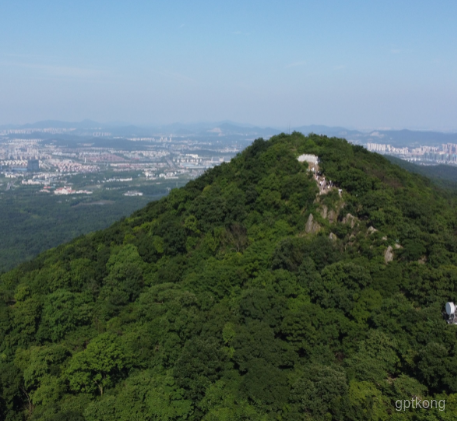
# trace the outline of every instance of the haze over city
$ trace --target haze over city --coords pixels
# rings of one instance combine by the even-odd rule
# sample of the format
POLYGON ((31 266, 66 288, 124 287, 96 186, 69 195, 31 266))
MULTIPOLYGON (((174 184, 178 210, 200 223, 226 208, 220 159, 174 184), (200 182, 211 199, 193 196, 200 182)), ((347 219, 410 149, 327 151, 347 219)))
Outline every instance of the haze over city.
POLYGON ((394 1, 372 2, 353 1, 223 2, 195 1, 155 2, 87 1, 20 1, 3 3, 0 18, 0 38, 2 42, 0 57, 0 125, 32 123, 43 119, 78 121, 88 118, 103 122, 125 122, 140 125, 229 120, 269 127, 283 127, 316 124, 362 129, 402 128, 456 131, 455 113, 457 102, 457 68, 455 18, 457 11, 457 2, 394 1))

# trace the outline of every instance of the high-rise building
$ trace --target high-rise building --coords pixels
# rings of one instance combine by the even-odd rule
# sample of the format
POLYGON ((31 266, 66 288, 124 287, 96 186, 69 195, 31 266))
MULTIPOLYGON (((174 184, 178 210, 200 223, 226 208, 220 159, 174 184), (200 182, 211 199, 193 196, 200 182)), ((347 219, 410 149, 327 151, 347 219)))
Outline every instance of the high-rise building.
POLYGON ((39 160, 34 159, 32 160, 28 160, 27 167, 27 171, 31 171, 31 172, 35 171, 39 171, 40 167, 39 166, 39 160))

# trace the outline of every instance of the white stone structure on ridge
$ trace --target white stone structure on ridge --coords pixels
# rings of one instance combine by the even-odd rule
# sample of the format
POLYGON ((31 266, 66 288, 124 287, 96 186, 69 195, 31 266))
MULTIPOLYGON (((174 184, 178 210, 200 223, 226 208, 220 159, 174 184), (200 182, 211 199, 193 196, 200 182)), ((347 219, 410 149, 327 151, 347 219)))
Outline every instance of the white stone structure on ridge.
POLYGON ((308 154, 304 154, 302 155, 301 155, 297 158, 299 162, 306 162, 311 163, 317 165, 319 160, 318 157, 319 156, 308 154))

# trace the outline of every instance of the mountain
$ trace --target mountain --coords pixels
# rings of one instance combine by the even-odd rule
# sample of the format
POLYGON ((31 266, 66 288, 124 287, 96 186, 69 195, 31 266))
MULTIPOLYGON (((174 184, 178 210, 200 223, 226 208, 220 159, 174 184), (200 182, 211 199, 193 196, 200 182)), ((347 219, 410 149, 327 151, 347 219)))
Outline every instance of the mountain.
POLYGON ((441 190, 425 177, 407 172, 381 156, 341 139, 296 133, 274 136, 268 141, 258 139, 230 162, 217 167, 105 230, 90 234, 48 251, 0 277, 0 405, 3 419, 10 420, 349 420, 452 420, 457 414, 457 339, 454 325, 447 324, 442 314, 445 302, 457 300, 457 253, 455 197, 441 190), (319 170, 331 188, 323 188, 306 163, 297 159, 304 153, 319 156, 319 170), (412 402, 432 406, 426 410, 412 409, 412 402))
MULTIPOLYGON (((0 243, 0 273, 15 267, 20 263, 31 259, 41 252, 50 248, 67 242, 83 234, 95 231, 107 227, 122 217, 146 205, 149 200, 145 197, 138 197, 134 202, 128 197, 110 192, 98 191, 86 198, 70 200, 65 200, 54 194, 45 196, 37 193, 39 187, 31 189, 19 189, 7 192, 2 192, 0 204, 0 231, 2 239, 0 243)), ((157 186, 157 193, 164 196, 167 192, 163 186, 157 186)))
POLYGON ((276 128, 266 127, 260 127, 251 125, 235 123, 230 121, 223 121, 221 122, 180 123, 175 123, 167 125, 157 126, 149 128, 152 132, 161 133, 165 135, 171 134, 183 136, 201 137, 206 138, 211 137, 238 136, 261 137, 259 136, 269 137, 281 131, 276 128))
POLYGON ((13 125, 13 124, 4 125, 0 126, 0 129, 44 129, 48 128, 69 129, 75 128, 78 129, 91 129, 98 128, 102 126, 102 124, 96 122, 88 119, 86 119, 80 122, 68 122, 57 120, 47 120, 39 121, 34 123, 20 124, 22 125, 17 124, 13 125))
POLYGON ((50 128, 58 128, 69 129, 73 128, 82 129, 94 129, 98 128, 102 126, 101 124, 91 120, 87 119, 80 122, 68 122, 53 120, 47 120, 23 125, 22 128, 37 128, 41 129, 50 128))
POLYGON ((346 138, 349 136, 363 136, 364 133, 353 129, 349 129, 342 127, 333 126, 315 125, 309 125, 307 126, 301 126, 293 129, 299 132, 306 134, 315 133, 313 134, 325 135, 331 137, 341 137, 346 138))
POLYGON ((377 131, 374 131, 367 134, 355 136, 359 138, 365 139, 365 143, 369 142, 391 144, 392 146, 401 147, 405 146, 416 147, 421 145, 436 146, 440 146, 447 143, 457 143, 457 133, 446 133, 431 131, 394 130, 381 130, 377 131))
MULTIPOLYGON (((25 125, 8 125, 0 126, 0 129, 43 129, 52 127, 62 129, 77 129, 71 134, 86 136, 92 136, 94 131, 104 131, 109 133, 113 136, 128 137, 168 136, 172 135, 188 137, 214 141, 221 141, 225 139, 250 140, 259 137, 268 138, 282 131, 287 132, 296 131, 306 134, 314 134, 344 138, 354 144, 363 145, 367 143, 378 143, 389 144, 396 147, 416 147, 421 145, 438 146, 448 143, 457 143, 457 133, 448 133, 433 131, 401 130, 377 130, 363 131, 336 126, 312 125, 285 128, 271 127, 264 127, 227 121, 215 122, 181 123, 175 123, 163 125, 134 125, 127 123, 100 123, 90 120, 84 120, 80 122, 66 122, 51 120, 47 120, 25 125)), ((41 137, 52 137, 55 135, 41 134, 41 137)))
POLYGON ((389 161, 413 173, 419 174, 428 178, 441 187, 454 192, 457 192, 457 167, 452 165, 438 164, 440 165, 419 165, 391 156, 385 156, 389 161))
POLYGON ((422 145, 435 146, 440 146, 447 143, 457 143, 457 133, 446 133, 434 131, 400 130, 380 130, 362 131, 340 127, 332 127, 326 126, 312 125, 310 126, 302 126, 295 129, 300 132, 307 134, 312 133, 334 137, 342 137, 355 144, 364 145, 367 143, 376 143, 389 144, 396 147, 417 147, 422 145))

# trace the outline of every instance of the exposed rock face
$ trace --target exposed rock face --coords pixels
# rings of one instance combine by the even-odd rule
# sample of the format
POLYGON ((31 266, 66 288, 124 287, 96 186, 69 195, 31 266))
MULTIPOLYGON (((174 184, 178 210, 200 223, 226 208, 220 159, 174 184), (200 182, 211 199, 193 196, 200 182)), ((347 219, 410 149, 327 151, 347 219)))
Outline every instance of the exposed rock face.
POLYGON ((384 254, 384 259, 386 264, 392 261, 394 256, 393 251, 393 250, 392 246, 389 245, 384 254))
POLYGON ((373 234, 373 233, 378 231, 378 230, 371 226, 370 226, 367 231, 368 231, 368 232, 370 235, 373 234))
POLYGON ((336 241, 337 238, 335 234, 331 232, 329 235, 329 239, 333 241, 336 241))
POLYGON ((322 218, 327 219, 328 213, 328 207, 325 205, 323 205, 321 211, 320 209, 320 213, 322 217, 322 218))
POLYGON ((355 217, 349 213, 343 218, 342 222, 346 224, 347 223, 349 223, 352 229, 353 228, 354 228, 356 220, 356 217, 355 217))
POLYGON ((311 213, 308 218, 307 222, 305 226, 305 231, 306 233, 310 233, 312 231, 313 223, 313 216, 311 213))
POLYGON ((399 249, 403 248, 400 244, 396 244, 394 245, 395 249, 399 249))
POLYGON ((307 222, 305 226, 305 232, 308 233, 313 234, 317 233, 320 229, 321 228, 319 224, 313 220, 315 219, 311 213, 308 218, 307 222))
POLYGON ((334 223, 337 219, 337 215, 335 211, 334 210, 330 210, 328 213, 328 219, 330 224, 334 223))
POLYGON ((325 205, 323 205, 319 211, 320 215, 325 219, 328 219, 329 223, 331 224, 337 221, 337 213, 333 210, 328 210, 328 207, 325 205))

